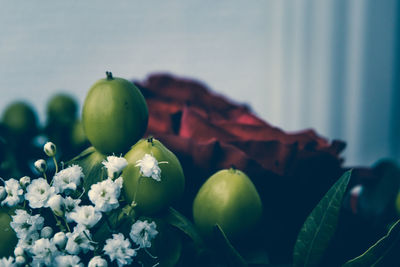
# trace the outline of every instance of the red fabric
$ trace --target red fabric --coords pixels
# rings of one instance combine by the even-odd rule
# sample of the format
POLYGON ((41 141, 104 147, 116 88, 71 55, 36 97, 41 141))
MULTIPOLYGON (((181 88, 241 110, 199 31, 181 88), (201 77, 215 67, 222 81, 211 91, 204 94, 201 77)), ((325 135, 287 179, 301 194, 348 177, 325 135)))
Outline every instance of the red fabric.
POLYGON ((199 188, 209 176, 221 169, 233 166, 244 171, 254 181, 264 204, 265 245, 275 252, 277 258, 290 258, 296 236, 306 217, 323 195, 342 173, 340 153, 346 145, 340 141, 328 141, 310 129, 291 134, 271 125, 254 115, 248 107, 234 102, 212 92, 201 82, 165 74, 153 74, 141 82, 136 82, 147 100, 149 111, 149 122, 147 135, 153 135, 177 155, 183 167, 186 179, 185 203, 180 203, 179 208, 190 218, 192 201, 199 188))

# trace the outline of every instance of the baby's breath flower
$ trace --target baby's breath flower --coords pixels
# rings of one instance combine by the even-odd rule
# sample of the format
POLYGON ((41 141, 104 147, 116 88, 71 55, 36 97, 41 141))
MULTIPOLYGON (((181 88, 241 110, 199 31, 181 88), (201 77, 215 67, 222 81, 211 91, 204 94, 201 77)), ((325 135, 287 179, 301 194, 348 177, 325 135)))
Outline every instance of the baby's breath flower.
POLYGON ((36 230, 35 232, 31 232, 30 234, 23 238, 22 238, 17 235, 17 237, 19 237, 18 241, 17 246, 22 248, 26 251, 30 252, 33 245, 35 241, 39 239, 39 234, 36 230))
POLYGON ((108 156, 107 159, 102 162, 102 163, 107 169, 107 171, 108 177, 113 179, 118 177, 119 175, 122 171, 128 164, 127 160, 125 158, 121 157, 112 156, 108 156))
POLYGON ((53 229, 49 226, 46 226, 42 228, 41 233, 41 237, 43 238, 47 238, 47 239, 51 238, 51 237, 53 233, 53 229))
POLYGON ((75 255, 60 255, 55 258, 56 265, 54 266, 63 267, 83 267, 83 265, 80 261, 82 260, 77 256, 75 255))
POLYGON ((18 255, 20 256, 16 256, 15 261, 16 264, 19 265, 23 265, 26 261, 25 257, 22 255, 18 255))
POLYGON ((53 195, 49 198, 48 203, 49 207, 50 207, 54 214, 60 217, 63 216, 64 212, 64 199, 61 195, 57 194, 56 194, 54 195, 53 195))
POLYGON ((99 256, 97 256, 93 257, 90 261, 89 260, 88 267, 108 267, 107 261, 99 256))
POLYGON ((139 248, 144 248, 151 247, 151 240, 155 238, 158 233, 156 229, 156 222, 148 223, 146 219, 145 221, 138 220, 131 226, 130 236, 133 242, 139 246, 139 248))
POLYGON ((64 248, 67 240, 67 238, 64 232, 57 232, 53 237, 53 241, 55 245, 57 245, 60 249, 64 248))
POLYGON ((25 187, 29 184, 31 180, 30 177, 26 176, 22 177, 21 177, 19 181, 21 186, 24 187, 25 187))
POLYGON ((67 195, 71 192, 76 190, 77 188, 81 183, 81 181, 84 176, 83 172, 81 167, 77 165, 73 165, 55 174, 53 182, 53 186, 55 187, 55 191, 56 193, 60 193, 65 192, 67 195))
POLYGON ((57 248, 54 243, 50 242, 50 240, 45 238, 41 238, 41 239, 36 240, 32 247, 31 252, 33 254, 33 258, 32 265, 35 266, 40 266, 44 265, 48 266, 52 264, 54 260, 54 256, 55 258, 59 253, 58 249, 57 248))
POLYGON ((76 211, 71 212, 70 217, 78 224, 83 225, 87 228, 91 228, 100 220, 102 216, 101 212, 97 211, 94 207, 89 205, 84 205, 86 206, 79 206, 74 210, 76 211))
POLYGON ((55 144, 51 142, 47 142, 44 146, 44 152, 45 152, 47 156, 52 157, 54 157, 56 153, 56 148, 55 144))
POLYGON ((5 182, 5 190, 7 194, 6 198, 1 202, 1 205, 7 205, 11 207, 15 206, 20 203, 23 199, 22 197, 23 195, 23 190, 20 185, 19 183, 20 182, 15 179, 10 179, 6 181, 5 182))
POLYGON ((23 256, 24 254, 24 249, 22 247, 18 246, 16 246, 14 250, 14 254, 16 257, 19 256, 23 256))
POLYGON ((38 208, 47 207, 49 206, 48 201, 53 194, 54 196, 54 193, 55 189, 49 185, 45 179, 43 178, 39 178, 34 180, 33 180, 31 184, 27 187, 27 192, 25 195, 25 199, 29 201, 29 206, 32 208, 38 208))
MULTIPOLYGON (((158 167, 159 163, 156 158, 149 154, 145 154, 143 158, 137 161, 135 166, 140 168, 140 172, 142 176, 152 178, 157 181, 161 181, 161 170, 159 166, 158 167)), ((163 163, 168 163, 166 162, 160 162, 160 164, 163 163)))
POLYGON ((81 225, 76 225, 78 226, 75 226, 73 231, 71 234, 70 232, 66 234, 67 238, 68 238, 67 243, 65 249, 68 253, 75 255, 79 254, 80 252, 87 253, 89 249, 90 250, 94 250, 94 245, 93 247, 91 240, 87 237, 91 238, 91 234, 90 234, 89 230, 87 230, 85 226, 81 225))
POLYGON ((64 199, 65 215, 65 217, 67 221, 67 222, 71 222, 75 221, 71 218, 71 214, 76 211, 76 209, 79 205, 81 201, 81 199, 74 199, 69 196, 64 199))
POLYGON ((132 263, 133 259, 132 259, 136 254, 136 250, 132 249, 129 240, 124 238, 123 234, 119 233, 120 234, 113 234, 113 238, 106 240, 106 243, 103 249, 105 253, 105 254, 109 256, 111 261, 112 261, 116 260, 119 267, 120 266, 127 265, 132 263))
POLYGON ((45 160, 41 159, 40 159, 36 161, 35 161, 34 165, 37 171, 41 173, 44 173, 47 169, 47 165, 45 160))
POLYGON ((2 200, 6 197, 7 193, 4 186, 0 186, 0 200, 2 200))
POLYGON ((92 185, 90 191, 88 192, 88 196, 91 201, 95 206, 96 210, 104 212, 108 212, 118 207, 119 203, 118 198, 119 198, 123 182, 122 176, 114 181, 109 178, 105 180, 92 185))
POLYGON ((8 257, 10 258, 2 257, 4 258, 0 258, 0 266, 5 267, 12 267, 16 266, 14 262, 14 258, 12 257, 8 257))
POLYGON ((31 235, 40 230, 43 228, 44 218, 39 215, 34 215, 32 216, 28 214, 26 210, 21 209, 17 209, 12 217, 12 221, 10 225, 16 233, 17 237, 21 239, 25 239, 27 237, 29 238, 31 235))

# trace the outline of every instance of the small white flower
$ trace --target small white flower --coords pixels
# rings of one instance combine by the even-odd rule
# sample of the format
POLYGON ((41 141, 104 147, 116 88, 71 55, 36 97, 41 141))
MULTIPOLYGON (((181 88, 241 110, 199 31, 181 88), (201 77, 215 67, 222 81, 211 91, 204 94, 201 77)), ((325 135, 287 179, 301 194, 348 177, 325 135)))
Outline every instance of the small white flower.
POLYGON ((30 252, 33 245, 35 241, 39 239, 39 234, 37 231, 31 233, 25 237, 23 238, 19 238, 17 245, 17 246, 22 248, 26 251, 30 252))
POLYGON ((95 209, 102 212, 108 212, 118 207, 119 203, 118 199, 120 195, 121 190, 123 183, 122 177, 120 177, 114 181, 109 178, 105 180, 92 185, 88 193, 89 198, 91 202, 95 205, 95 209))
POLYGON ((60 248, 64 248, 67 241, 67 238, 65 233, 63 232, 57 232, 53 237, 53 241, 55 245, 56 245, 60 248))
POLYGON ((4 186, 0 186, 0 200, 3 200, 7 195, 7 194, 6 190, 4 186))
POLYGON ((78 256, 74 255, 60 255, 55 258, 56 265, 54 266, 63 267, 83 267, 83 263, 80 262, 81 260, 78 256))
POLYGON ((139 248, 144 248, 151 247, 151 240, 155 238, 158 233, 156 229, 156 222, 148 223, 146 219, 145 221, 137 220, 132 226, 130 233, 130 236, 133 242, 139 246, 139 248))
POLYGON ((33 180, 31 184, 27 187, 27 192, 25 195, 25 199, 29 201, 29 206, 32 208, 38 208, 47 207, 49 206, 48 201, 50 198, 54 193, 55 189, 49 185, 45 179, 43 178, 40 178, 33 180))
POLYGON ((20 182, 15 179, 10 179, 6 181, 5 182, 5 190, 7 194, 6 198, 1 202, 1 205, 7 205, 10 207, 12 207, 20 203, 23 199, 23 190, 20 185, 19 183, 20 182))
POLYGON ((19 256, 23 256, 24 254, 24 249, 22 247, 18 246, 16 246, 14 250, 14 254, 16 257, 19 256))
POLYGON ((50 242, 50 240, 45 238, 42 238, 35 241, 32 247, 31 252, 33 255, 33 260, 32 265, 34 266, 51 265, 55 256, 56 256, 60 253, 59 252, 54 243, 50 242))
POLYGON ((91 238, 91 234, 90 234, 89 230, 87 230, 85 226, 81 225, 77 225, 74 229, 72 233, 67 233, 66 235, 68 239, 65 249, 68 253, 75 255, 79 254, 81 250, 83 253, 87 253, 88 250, 94 250, 94 245, 93 247, 91 240, 87 237, 91 238))
POLYGON ((23 265, 26 261, 25 257, 22 255, 18 255, 20 256, 16 256, 15 261, 16 264, 19 265, 23 265))
POLYGON ((51 142, 47 142, 44 146, 44 152, 45 152, 47 156, 52 157, 54 157, 56 153, 56 148, 55 144, 51 142))
POLYGON ((76 211, 71 212, 70 217, 78 224, 83 225, 87 228, 91 228, 100 220, 102 216, 101 212, 97 211, 94 207, 89 205, 84 205, 86 206, 79 206, 74 210, 76 211))
POLYGON ((41 233, 41 237, 43 238, 47 238, 47 239, 51 238, 51 237, 53 233, 53 229, 49 226, 46 226, 42 228, 41 233))
POLYGON ((161 170, 159 166, 158 165, 162 163, 168 163, 166 162, 158 162, 156 158, 149 154, 145 154, 143 158, 137 161, 135 166, 140 168, 140 172, 142 176, 152 178, 157 181, 161 181, 161 170))
POLYGON ((12 221, 10 225, 16 233, 17 237, 21 239, 25 239, 27 237, 29 238, 31 235, 40 230, 43 228, 44 218, 39 215, 30 216, 26 211, 22 209, 18 209, 14 212, 17 214, 12 216, 12 221))
POLYGON ((47 169, 47 164, 45 160, 41 159, 40 159, 36 161, 35 161, 34 165, 37 171, 41 173, 44 173, 47 169))
POLYGON ((81 183, 81 181, 84 176, 83 172, 81 167, 77 165, 73 165, 63 170, 54 175, 53 186, 55 187, 55 191, 56 193, 60 193, 64 192, 67 194, 71 193, 71 192, 76 190, 77 188, 81 183))
POLYGON ((81 201, 81 199, 74 199, 69 196, 64 199, 65 216, 67 221, 68 222, 72 222, 74 221, 71 217, 72 212, 75 212, 77 207, 78 207, 81 201))
POLYGON ((49 207, 50 207, 54 214, 60 217, 63 216, 64 212, 64 199, 61 195, 57 194, 55 194, 49 198, 48 203, 49 207))
POLYGON ((14 258, 12 257, 8 257, 10 258, 2 257, 4 258, 0 258, 0 266, 3 267, 12 267, 16 266, 14 262, 14 258))
POLYGON ((30 177, 26 176, 22 177, 21 177, 19 181, 22 187, 26 187, 31 181, 30 177))
POLYGON ((111 239, 107 239, 105 245, 103 249, 105 254, 109 256, 111 261, 117 260, 118 266, 128 265, 128 264, 132 263, 133 259, 132 259, 136 254, 136 250, 132 249, 129 240, 124 238, 123 234, 119 233, 120 234, 113 234, 113 238, 111 239))
POLYGON ((89 260, 88 267, 108 267, 107 261, 99 256, 97 256, 93 257, 90 261, 89 260))
POLYGON ((105 159, 102 163, 107 169, 107 171, 108 177, 113 179, 118 177, 119 175, 122 171, 128 164, 127 160, 125 158, 121 157, 112 156, 108 156, 106 161, 105 159))

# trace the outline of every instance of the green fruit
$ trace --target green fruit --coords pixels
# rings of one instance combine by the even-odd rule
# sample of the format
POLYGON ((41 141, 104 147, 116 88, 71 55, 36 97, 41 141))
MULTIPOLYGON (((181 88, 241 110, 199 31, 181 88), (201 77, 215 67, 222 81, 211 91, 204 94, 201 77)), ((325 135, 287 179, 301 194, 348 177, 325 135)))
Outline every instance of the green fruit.
POLYGON ((169 206, 183 194, 185 181, 183 171, 180 163, 176 156, 160 142, 152 138, 147 139, 143 139, 136 143, 125 156, 128 162, 127 166, 123 171, 122 176, 124 180, 124 190, 126 199, 130 204, 133 200, 138 204, 134 209, 144 214, 153 214, 169 206), (150 177, 143 177, 140 172, 140 167, 136 166, 138 160, 141 160, 146 154, 151 155, 160 162, 159 166, 161 170, 161 181, 157 181, 150 177), (162 162, 169 162, 167 163, 161 163, 162 162))
POLYGON ((211 236, 214 225, 218 224, 226 234, 229 239, 233 239, 249 231, 260 219, 262 212, 262 204, 260 198, 254 185, 245 173, 239 170, 231 168, 232 169, 219 171, 213 175, 203 184, 195 198, 193 206, 193 216, 195 224, 201 232, 206 236, 211 236))
POLYGON ((57 94, 51 98, 47 105, 47 119, 49 124, 53 124, 60 127, 69 126, 73 124, 77 117, 78 104, 76 102, 71 96, 63 94, 57 94))
POLYGON ((75 121, 75 122, 72 127, 71 140, 71 144, 75 147, 81 147, 86 144, 87 140, 87 138, 84 131, 83 126, 81 121, 75 121))
POLYGON ((0 212, 0 234, 1 238, 0 247, 0 258, 5 257, 12 256, 13 254, 14 248, 18 241, 16 235, 14 231, 10 226, 10 223, 12 220, 11 216, 6 212, 2 210, 0 212))
POLYGON ((11 136, 19 138, 29 139, 36 135, 38 128, 37 124, 38 120, 35 112, 31 106, 23 102, 15 102, 7 107, 3 115, 3 122, 9 131, 11 136))
POLYGON ((91 88, 86 97, 83 108, 82 121, 87 138, 96 149, 105 154, 109 154, 113 153, 117 154, 125 152, 142 137, 147 128, 148 118, 148 112, 147 105, 143 96, 133 83, 121 78, 112 77, 111 73, 107 72, 107 78, 97 81, 91 88))

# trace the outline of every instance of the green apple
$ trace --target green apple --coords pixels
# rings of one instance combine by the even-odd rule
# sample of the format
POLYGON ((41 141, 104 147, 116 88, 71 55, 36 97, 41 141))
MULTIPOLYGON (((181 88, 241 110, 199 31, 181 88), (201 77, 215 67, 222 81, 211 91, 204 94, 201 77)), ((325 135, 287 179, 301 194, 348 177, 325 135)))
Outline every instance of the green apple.
POLYGON ((233 239, 248 232, 260 219, 262 212, 262 204, 258 193, 254 185, 245 173, 236 169, 232 168, 219 171, 213 175, 203 184, 194 200, 193 207, 193 216, 195 224, 201 233, 207 237, 211 236, 214 225, 218 224, 226 234, 229 239, 233 239))
POLYGON ((15 233, 13 229, 11 228, 10 223, 12 220, 11 216, 5 211, 4 210, 0 210, 0 234, 1 238, 0 247, 0 258, 5 257, 12 256, 13 254, 14 248, 18 241, 15 233))
POLYGON ((127 166, 123 171, 122 175, 124 182, 123 186, 126 198, 129 203, 134 201, 137 205, 134 209, 143 214, 154 214, 169 206, 183 194, 185 181, 183 171, 180 163, 176 156, 160 142, 152 138, 147 139, 143 139, 136 143, 125 156, 128 162, 127 166), (153 156, 159 163, 159 167, 161 171, 160 176, 160 182, 150 177, 144 177, 140 171, 140 167, 136 165, 138 161, 143 159, 146 154, 153 156))
POLYGON ((131 82, 121 78, 113 77, 111 73, 107 71, 107 78, 99 80, 92 86, 87 95, 83 107, 82 120, 86 136, 92 145, 98 150, 104 154, 108 154, 115 153, 115 154, 124 153, 142 137, 147 128, 148 118, 148 112, 147 105, 143 96, 137 87, 131 82))
POLYGON ((7 107, 3 115, 3 123, 7 128, 10 135, 18 139, 22 138, 28 141, 36 135, 38 131, 38 120, 35 112, 31 106, 24 102, 15 102, 7 107))
POLYGON ((47 105, 47 116, 48 124, 51 124, 57 127, 71 126, 77 118, 78 105, 74 98, 68 95, 59 93, 61 94, 54 95, 49 101, 47 105))

